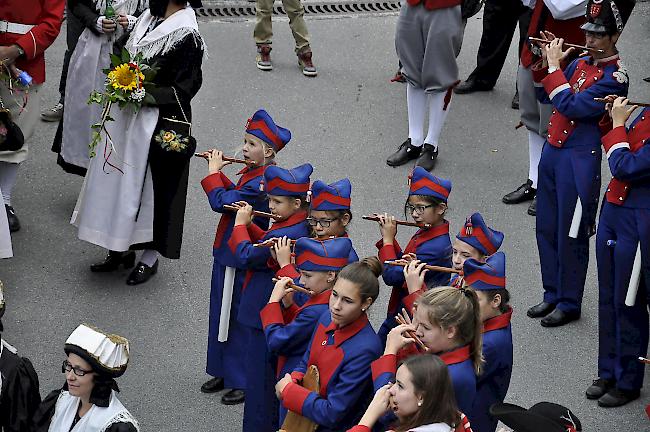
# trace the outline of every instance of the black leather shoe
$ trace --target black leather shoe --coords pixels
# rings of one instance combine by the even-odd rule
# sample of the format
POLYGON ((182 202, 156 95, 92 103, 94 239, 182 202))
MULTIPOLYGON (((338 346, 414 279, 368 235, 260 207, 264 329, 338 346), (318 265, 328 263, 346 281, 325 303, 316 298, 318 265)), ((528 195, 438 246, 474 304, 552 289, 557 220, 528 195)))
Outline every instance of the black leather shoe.
POLYGON ((528 309, 527 314, 530 318, 538 318, 543 317, 549 314, 555 309, 555 305, 550 303, 542 302, 528 309))
POLYGON ((529 206, 527 210, 527 214, 531 216, 536 216, 536 202, 537 204, 536 195, 533 200, 529 206))
POLYGON ((438 149, 429 144, 424 144, 420 155, 417 160, 415 165, 423 168, 428 171, 430 171, 434 168, 438 155, 438 149))
POLYGON ((517 89, 511 101, 511 108, 517 110, 518 110, 520 106, 519 101, 519 94, 517 89))
POLYGON ((557 308, 554 310, 544 318, 540 322, 543 327, 557 327, 562 326, 576 320, 580 319, 580 314, 576 313, 568 313, 561 310, 557 308))
POLYGON ((401 144, 397 151, 388 157, 387 161, 387 165, 394 167, 400 166, 406 163, 410 160, 418 159, 422 148, 420 147, 412 146, 410 138, 401 144))
POLYGON ((607 393, 610 389, 615 388, 615 380, 607 380, 602 378, 598 378, 589 386, 585 392, 586 397, 591 400, 598 399, 607 393))
POLYGON ((598 405, 602 407, 617 407, 622 406, 640 397, 640 390, 624 390, 616 388, 611 389, 604 395, 598 399, 598 405))
POLYGON ((502 198, 503 203, 508 204, 516 204, 532 200, 535 196, 536 192, 536 189, 532 187, 532 182, 530 179, 520 186, 514 191, 507 194, 502 198))
POLYGON ((210 379, 201 386, 201 392, 206 393, 215 393, 220 391, 224 389, 224 379, 220 377, 216 377, 210 379))
POLYGON ((221 400, 222 404, 227 405, 235 405, 243 403, 245 398, 245 391, 238 389, 232 389, 222 396, 221 400))
POLYGON ((5 206, 8 222, 10 232, 14 232, 19 231, 21 226, 16 214, 12 206, 6 205, 5 206))
POLYGON ((121 252, 110 251, 104 261, 93 264, 89 267, 92 272, 110 272, 114 271, 118 269, 120 265, 123 265, 125 269, 133 267, 135 260, 135 251, 130 251, 125 253, 121 252))
POLYGON ((650 83, 650 76, 642 79, 644 80, 643 81, 650 83))
POLYGON ((137 265, 130 274, 126 282, 127 285, 136 285, 144 283, 148 281, 153 275, 157 273, 158 265, 158 260, 156 260, 155 264, 150 267, 140 262, 137 265))
POLYGON ((486 83, 474 80, 466 80, 454 88, 454 93, 459 94, 467 94, 479 91, 488 91, 492 90, 493 86, 486 83))

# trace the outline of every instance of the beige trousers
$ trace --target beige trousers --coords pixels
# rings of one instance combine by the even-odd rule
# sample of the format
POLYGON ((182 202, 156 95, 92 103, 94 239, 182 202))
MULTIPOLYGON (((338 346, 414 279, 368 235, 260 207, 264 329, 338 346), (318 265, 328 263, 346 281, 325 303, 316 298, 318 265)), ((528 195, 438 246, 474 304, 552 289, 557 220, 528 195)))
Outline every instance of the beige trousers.
POLYGON ((10 110, 13 120, 21 129, 24 136, 25 142, 22 148, 16 151, 0 151, 0 162, 19 163, 26 159, 28 151, 28 142, 35 129, 40 117, 41 104, 39 91, 41 87, 41 84, 30 86, 27 96, 27 104, 22 108, 24 101, 24 93, 17 92, 13 94, 10 92, 4 81, 0 81, 0 96, 6 108, 10 110))
MULTIPOLYGON (((289 18, 289 25, 296 43, 295 50, 296 54, 311 50, 309 43, 310 38, 304 18, 304 8, 300 0, 282 0, 283 6, 289 18)), ((257 45, 264 44, 271 44, 273 35, 271 18, 272 14, 274 0, 256 0, 256 24, 254 30, 254 38, 257 45)))

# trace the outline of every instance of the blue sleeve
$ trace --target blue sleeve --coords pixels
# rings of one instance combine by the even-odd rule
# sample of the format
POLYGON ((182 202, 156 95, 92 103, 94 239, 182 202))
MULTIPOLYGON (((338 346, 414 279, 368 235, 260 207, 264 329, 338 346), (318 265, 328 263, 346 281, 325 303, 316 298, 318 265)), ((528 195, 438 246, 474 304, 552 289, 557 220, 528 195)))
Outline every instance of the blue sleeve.
POLYGON ((396 286, 401 287, 405 282, 403 271, 403 267, 395 266, 384 265, 384 270, 382 274, 383 279, 385 284, 389 286, 396 286))
MULTIPOLYGON (((542 84, 538 82, 534 82, 534 87, 538 101, 543 104, 550 104, 552 103, 550 99, 546 90, 542 84)), ((577 60, 574 60, 562 71, 568 83, 571 78, 575 70, 577 64, 577 60)))
POLYGON ((353 357, 344 361, 333 385, 329 385, 327 389, 327 397, 323 398, 317 392, 311 392, 303 403, 302 411, 303 415, 321 426, 335 430, 347 413, 350 406, 354 406, 366 389, 364 382, 368 384, 371 377, 370 365, 379 355, 371 349, 365 349, 353 357))
POLYGON ((242 241, 237 246, 234 256, 238 266, 250 269, 268 269, 267 262, 271 256, 270 249, 264 247, 256 248, 248 241, 242 241))
POLYGON ((246 183, 242 188, 237 190, 233 188, 229 189, 217 187, 207 193, 208 198, 211 208, 216 212, 223 212, 223 206, 225 205, 234 203, 238 201, 245 201, 254 206, 255 202, 261 199, 262 194, 259 190, 259 185, 261 181, 261 177, 260 177, 246 183))
POLYGON ((289 355, 298 354, 299 351, 307 346, 313 337, 319 318, 322 314, 321 308, 315 307, 308 307, 300 312, 293 321, 286 325, 274 324, 267 326, 264 330, 266 337, 269 351, 279 355, 289 355))
POLYGON ((383 372, 373 380, 373 387, 375 392, 385 385, 389 383, 394 383, 395 381, 395 374, 390 372, 383 372))
POLYGON ((613 151, 608 157, 608 163, 613 177, 622 181, 626 181, 630 182, 650 180, 650 145, 645 145, 635 152, 631 152, 628 148, 620 148, 613 151))

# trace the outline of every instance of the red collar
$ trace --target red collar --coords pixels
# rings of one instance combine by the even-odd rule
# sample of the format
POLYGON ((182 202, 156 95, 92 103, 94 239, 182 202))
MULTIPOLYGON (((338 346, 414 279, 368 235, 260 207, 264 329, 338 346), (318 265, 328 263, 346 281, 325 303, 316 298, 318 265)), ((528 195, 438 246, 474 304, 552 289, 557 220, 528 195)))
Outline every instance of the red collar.
POLYGON ((430 240, 443 235, 448 235, 449 231, 449 221, 444 220, 442 224, 435 227, 430 228, 426 229, 425 228, 419 229, 411 239, 407 245, 404 252, 407 253, 416 252, 417 248, 422 244, 430 240))
POLYGON ((257 177, 263 176, 265 167, 264 166, 260 167, 255 167, 251 169, 247 166, 238 172, 237 175, 242 175, 238 183, 242 185, 248 182, 257 177))
POLYGON ((334 345, 338 347, 344 342, 358 333, 365 327, 368 322, 368 318, 366 313, 362 313, 362 315, 356 320, 350 324, 342 328, 338 328, 336 324, 332 322, 325 328, 325 332, 328 333, 334 332, 334 345))
POLYGON ((312 297, 299 308, 299 310, 302 310, 309 306, 317 305, 328 304, 331 293, 331 289, 328 289, 313 297, 312 297))
POLYGON ((295 225, 305 220, 307 216, 307 212, 303 210, 299 210, 286 219, 281 221, 275 222, 272 225, 269 231, 271 231, 282 228, 295 225))
POLYGON ((510 323, 513 310, 509 305, 508 311, 498 316, 491 318, 487 320, 483 323, 483 333, 504 328, 506 328, 510 323))
POLYGON ((468 344, 450 351, 445 352, 439 355, 439 356, 447 366, 451 365, 464 362, 470 358, 470 348, 468 344))
POLYGON ((597 66, 603 67, 608 65, 617 63, 619 60, 619 54, 617 53, 612 56, 600 59, 592 59, 593 64, 597 66))

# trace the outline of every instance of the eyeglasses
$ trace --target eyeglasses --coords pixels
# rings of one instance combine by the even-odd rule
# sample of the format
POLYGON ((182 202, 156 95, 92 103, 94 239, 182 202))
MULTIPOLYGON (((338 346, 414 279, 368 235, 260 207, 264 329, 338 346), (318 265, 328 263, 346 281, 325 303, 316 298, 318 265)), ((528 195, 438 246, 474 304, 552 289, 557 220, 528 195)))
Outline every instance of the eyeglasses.
POLYGON ((407 211, 411 213, 411 214, 415 213, 422 214, 428 208, 434 207, 434 205, 433 204, 425 205, 413 205, 407 204, 405 207, 407 211))
POLYGON ((584 32, 587 37, 590 37, 596 39, 602 39, 606 37, 607 35, 606 33, 602 33, 589 31, 586 31, 584 32))
POLYGON ((87 371, 78 367, 74 367, 66 360, 64 360, 62 366, 62 373, 66 373, 72 371, 76 375, 81 377, 85 375, 94 372, 92 371, 87 371))
POLYGON ((331 219, 324 219, 306 218, 307 222, 310 226, 315 227, 320 223, 321 227, 326 228, 330 227, 331 223, 337 220, 339 218, 331 219))

